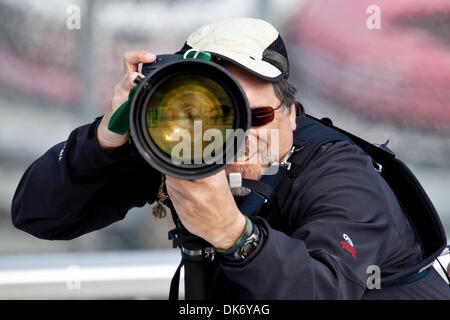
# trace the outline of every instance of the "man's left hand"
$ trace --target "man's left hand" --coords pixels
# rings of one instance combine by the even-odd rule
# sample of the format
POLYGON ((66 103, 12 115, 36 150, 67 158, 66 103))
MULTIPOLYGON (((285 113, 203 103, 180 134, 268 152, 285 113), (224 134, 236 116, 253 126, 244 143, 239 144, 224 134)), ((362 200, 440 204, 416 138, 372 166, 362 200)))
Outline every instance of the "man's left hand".
POLYGON ((246 226, 246 218, 239 210, 231 193, 225 171, 221 172, 206 178, 195 180, 185 180, 177 179, 167 176, 166 179, 166 185, 169 196, 183 225, 193 234, 207 241, 215 247, 219 249, 228 249, 234 244, 244 231, 246 226))

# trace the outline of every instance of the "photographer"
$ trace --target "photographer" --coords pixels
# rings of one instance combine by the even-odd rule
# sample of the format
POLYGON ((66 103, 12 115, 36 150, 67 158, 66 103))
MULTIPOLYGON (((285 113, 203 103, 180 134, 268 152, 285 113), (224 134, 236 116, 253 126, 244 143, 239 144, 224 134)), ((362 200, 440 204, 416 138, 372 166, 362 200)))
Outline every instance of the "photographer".
MULTIPOLYGON (((258 149, 257 154, 246 154, 224 170, 209 177, 191 181, 166 177, 166 188, 171 202, 183 226, 193 234, 207 241, 216 249, 215 270, 208 296, 214 298, 253 299, 450 299, 450 290, 433 268, 422 278, 375 289, 367 288, 368 266, 378 266, 383 274, 393 274, 422 260, 420 245, 392 190, 374 168, 370 157, 357 146, 345 141, 335 141, 324 144, 295 178, 285 200, 277 210, 265 204, 251 220, 244 216, 237 205, 245 199, 245 190, 231 190, 227 178, 227 173, 240 172, 245 179, 260 180, 264 167, 261 160, 267 156, 267 150, 258 149), (232 255, 240 244, 257 231, 257 236, 240 260, 232 255), (256 156, 259 162, 251 163, 256 156)), ((16 227, 41 239, 71 239, 104 227, 124 218, 129 209, 155 202, 162 175, 149 166, 129 140, 129 135, 120 135, 108 130, 109 119, 127 98, 138 74, 138 64, 154 62, 156 56, 146 51, 134 51, 124 54, 124 77, 115 87, 110 110, 92 123, 75 129, 66 141, 54 146, 28 168, 20 182, 12 202, 12 220, 16 227)), ((250 129, 248 144, 258 141, 261 129, 278 129, 278 141, 267 141, 269 150, 271 144, 279 144, 279 160, 290 158, 302 111, 296 114, 295 88, 287 82, 289 65, 285 47, 277 31, 267 22, 254 19, 231 19, 200 28, 189 37, 184 47, 218 53, 223 59, 222 65, 231 73, 243 88, 251 109, 269 106, 273 108, 274 120, 250 129)))

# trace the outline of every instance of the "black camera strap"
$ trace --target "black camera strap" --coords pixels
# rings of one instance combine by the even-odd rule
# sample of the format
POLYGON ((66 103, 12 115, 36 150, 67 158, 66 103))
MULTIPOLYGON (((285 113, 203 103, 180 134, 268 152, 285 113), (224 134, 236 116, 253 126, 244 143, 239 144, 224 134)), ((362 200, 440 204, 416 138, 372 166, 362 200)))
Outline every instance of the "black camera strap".
POLYGON ((200 238, 193 236, 193 241, 184 240, 180 247, 182 258, 171 281, 169 296, 169 300, 174 301, 178 300, 179 294, 179 283, 181 268, 184 267, 185 273, 185 298, 188 300, 204 300, 207 298, 207 294, 206 290, 208 281, 207 276, 207 266, 205 262, 209 259, 208 254, 214 255, 214 253, 209 251, 208 247, 200 238))
POLYGON ((253 216, 261 207, 265 203, 270 202, 278 207, 278 198, 276 188, 284 176, 287 170, 287 166, 278 166, 276 174, 270 175, 263 175, 260 181, 243 178, 242 181, 242 186, 251 190, 239 207, 240 211, 245 215, 249 217, 253 216))

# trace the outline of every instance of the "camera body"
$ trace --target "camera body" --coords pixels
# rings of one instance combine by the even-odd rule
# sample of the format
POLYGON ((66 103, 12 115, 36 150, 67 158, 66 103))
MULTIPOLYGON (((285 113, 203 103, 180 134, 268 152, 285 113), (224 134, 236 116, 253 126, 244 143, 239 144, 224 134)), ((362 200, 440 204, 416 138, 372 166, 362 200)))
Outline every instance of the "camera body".
POLYGON ((145 76, 147 76, 152 72, 157 69, 169 63, 174 62, 180 59, 180 56, 176 54, 163 54, 161 55, 157 55, 157 56, 154 62, 150 63, 143 63, 141 73, 145 76))

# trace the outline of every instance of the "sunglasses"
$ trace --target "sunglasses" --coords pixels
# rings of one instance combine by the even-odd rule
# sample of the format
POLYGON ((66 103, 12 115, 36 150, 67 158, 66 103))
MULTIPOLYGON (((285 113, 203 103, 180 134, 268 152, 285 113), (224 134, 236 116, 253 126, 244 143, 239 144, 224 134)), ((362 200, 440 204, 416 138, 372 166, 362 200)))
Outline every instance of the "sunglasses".
POLYGON ((253 127, 257 127, 265 125, 273 121, 273 120, 275 116, 275 110, 277 110, 281 108, 283 104, 282 102, 280 105, 274 108, 270 107, 270 106, 251 109, 251 126, 253 127))

